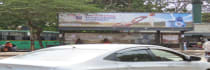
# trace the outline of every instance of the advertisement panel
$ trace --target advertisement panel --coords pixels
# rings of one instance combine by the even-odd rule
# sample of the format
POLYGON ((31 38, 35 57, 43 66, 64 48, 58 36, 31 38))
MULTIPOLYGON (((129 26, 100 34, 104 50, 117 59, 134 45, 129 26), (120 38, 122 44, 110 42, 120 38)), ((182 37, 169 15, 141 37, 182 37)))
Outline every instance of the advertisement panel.
POLYGON ((59 27, 132 27, 143 27, 160 28, 181 28, 192 27, 192 14, 184 13, 60 13, 59 16, 59 27))
POLYGON ((157 43, 155 41, 155 34, 153 33, 128 33, 130 34, 126 33, 65 33, 64 37, 66 45, 67 44, 75 44, 77 40, 78 39, 79 39, 85 44, 92 44, 103 43, 104 38, 105 39, 107 39, 112 43, 119 43, 117 44, 121 43, 126 44, 124 43, 133 44, 153 44, 157 43))
POLYGON ((179 42, 179 35, 163 35, 162 38, 162 42, 165 44, 178 44, 179 42))

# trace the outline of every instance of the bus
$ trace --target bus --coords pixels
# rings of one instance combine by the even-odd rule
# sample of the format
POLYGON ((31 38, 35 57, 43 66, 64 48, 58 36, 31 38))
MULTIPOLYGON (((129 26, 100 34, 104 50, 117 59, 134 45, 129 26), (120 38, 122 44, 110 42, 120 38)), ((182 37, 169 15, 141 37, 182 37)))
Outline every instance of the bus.
MULTIPOLYGON (((30 40, 30 31, 28 30, 0 30, 0 45, 3 45, 8 41, 15 45, 16 45, 17 50, 30 50, 31 41, 30 40)), ((59 32, 49 31, 44 31, 41 33, 41 37, 42 41, 44 47, 47 47, 59 45, 59 41, 58 38, 59 32)), ((38 40, 35 40, 35 49, 39 49, 41 48, 39 44, 38 40)))

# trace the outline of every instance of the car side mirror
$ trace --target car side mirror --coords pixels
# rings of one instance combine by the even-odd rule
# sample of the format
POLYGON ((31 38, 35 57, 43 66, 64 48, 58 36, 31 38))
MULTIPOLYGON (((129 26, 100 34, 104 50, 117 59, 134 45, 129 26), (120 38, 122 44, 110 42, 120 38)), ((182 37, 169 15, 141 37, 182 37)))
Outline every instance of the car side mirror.
POLYGON ((187 58, 187 61, 200 61, 202 59, 200 57, 194 56, 190 56, 188 60, 187 58))

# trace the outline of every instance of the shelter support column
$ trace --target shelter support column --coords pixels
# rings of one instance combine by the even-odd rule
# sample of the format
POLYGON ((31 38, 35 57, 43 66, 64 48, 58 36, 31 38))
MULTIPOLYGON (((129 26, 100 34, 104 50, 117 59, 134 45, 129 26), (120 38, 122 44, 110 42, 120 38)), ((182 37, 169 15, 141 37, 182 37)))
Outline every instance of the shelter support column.
POLYGON ((59 37, 59 39, 60 45, 64 45, 64 41, 65 33, 64 32, 60 32, 59 37))
POLYGON ((156 40, 156 45, 160 45, 161 44, 160 39, 161 41, 160 37, 161 39, 161 34, 160 36, 161 32, 159 31, 160 30, 156 31, 156 38, 155 36, 156 40))
POLYGON ((179 45, 181 50, 184 50, 184 31, 180 31, 180 35, 179 36, 180 40, 179 41, 179 45))

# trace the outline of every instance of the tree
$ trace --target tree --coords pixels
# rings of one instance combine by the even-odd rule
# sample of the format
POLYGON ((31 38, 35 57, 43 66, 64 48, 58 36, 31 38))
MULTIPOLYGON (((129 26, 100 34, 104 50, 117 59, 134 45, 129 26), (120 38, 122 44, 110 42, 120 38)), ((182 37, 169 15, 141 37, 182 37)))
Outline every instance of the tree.
POLYGON ((43 26, 47 24, 53 24, 57 22, 57 13, 60 12, 88 12, 99 11, 101 10, 97 8, 93 5, 87 4, 87 1, 89 0, 0 0, 0 2, 3 2, 3 5, 0 5, 0 13, 2 14, 6 14, 4 13, 11 15, 11 17, 15 17, 18 19, 19 19, 23 20, 26 25, 30 28, 31 38, 30 36, 31 42, 31 50, 34 50, 34 42, 36 35, 38 39, 40 44, 41 48, 45 48, 42 45, 41 39, 40 38, 40 34, 43 30, 43 26))
POLYGON ((23 26, 25 21, 22 19, 20 19, 12 15, 5 13, 0 13, 0 17, 1 15, 0 19, 1 23, 0 21, 0 29, 14 30, 18 28, 18 26, 23 26))
POLYGON ((210 19, 209 21, 210 17, 210 13, 203 13, 202 16, 202 22, 206 23, 210 23, 210 19))
POLYGON ((162 12, 162 9, 165 8, 166 4, 160 3, 159 0, 93 0, 92 3, 97 5, 97 7, 101 8, 107 11, 122 12, 162 12))

